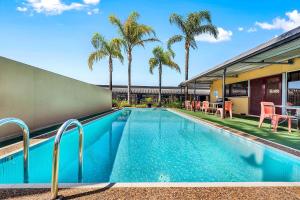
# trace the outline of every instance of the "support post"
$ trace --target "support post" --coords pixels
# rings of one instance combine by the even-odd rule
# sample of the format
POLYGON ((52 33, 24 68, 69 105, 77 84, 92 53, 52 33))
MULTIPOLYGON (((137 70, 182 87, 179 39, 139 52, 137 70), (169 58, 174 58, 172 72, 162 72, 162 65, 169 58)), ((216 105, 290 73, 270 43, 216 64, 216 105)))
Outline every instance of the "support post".
POLYGON ((227 68, 224 68, 222 80, 222 109, 223 111, 222 120, 225 116, 225 93, 226 95, 225 86, 226 76, 226 72, 227 68))
POLYGON ((182 98, 182 86, 180 86, 180 95, 179 96, 181 107, 182 109, 182 101, 183 103, 182 98))
POLYGON ((194 104, 194 108, 193 109, 195 113, 196 107, 196 79, 194 82, 194 91, 193 98, 194 104))
MULTIPOLYGON (((287 105, 287 98, 288 94, 287 91, 288 93, 287 82, 287 73, 285 72, 283 73, 282 74, 282 105, 285 106, 287 105)), ((282 114, 287 114, 287 112, 286 107, 282 107, 282 114)))

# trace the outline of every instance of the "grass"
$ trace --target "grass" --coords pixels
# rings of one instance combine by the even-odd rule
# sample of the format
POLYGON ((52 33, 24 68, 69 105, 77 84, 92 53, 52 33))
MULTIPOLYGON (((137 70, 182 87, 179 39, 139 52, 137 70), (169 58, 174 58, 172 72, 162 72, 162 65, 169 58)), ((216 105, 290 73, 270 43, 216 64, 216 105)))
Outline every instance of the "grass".
POLYGON ((220 125, 229 127, 252 135, 272 141, 280 144, 300 150, 300 132, 295 129, 292 130, 292 133, 288 133, 287 128, 280 126, 277 131, 278 132, 273 132, 270 127, 269 121, 266 120, 262 127, 258 129, 258 118, 254 117, 243 116, 237 115, 232 118, 234 119, 227 118, 222 120, 219 116, 214 115, 210 114, 205 114, 201 112, 197 112, 189 111, 182 109, 175 109, 181 112, 194 116, 198 118, 213 122, 220 125))

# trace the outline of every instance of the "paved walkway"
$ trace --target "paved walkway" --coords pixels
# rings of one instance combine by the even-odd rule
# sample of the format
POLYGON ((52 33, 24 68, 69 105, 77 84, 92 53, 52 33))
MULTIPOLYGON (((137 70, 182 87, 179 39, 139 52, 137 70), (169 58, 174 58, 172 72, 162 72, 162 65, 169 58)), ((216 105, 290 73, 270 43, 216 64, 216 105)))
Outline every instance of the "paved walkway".
MULTIPOLYGON (((201 188, 196 188, 104 188, 96 189, 98 188, 88 189, 60 189, 59 192, 61 199, 100 199, 104 200, 109 199, 122 199, 126 200, 143 199, 143 200, 148 199, 154 200, 159 199, 189 199, 228 200, 240 199, 245 200, 253 199, 258 200, 262 199, 273 200, 289 200, 300 199, 300 188, 294 187, 253 187, 249 188, 243 187, 238 188, 236 187, 229 187, 201 188)), ((24 200, 45 199, 50 199, 50 189, 30 189, 14 190, 0 190, 0 199, 20 199, 24 200)))

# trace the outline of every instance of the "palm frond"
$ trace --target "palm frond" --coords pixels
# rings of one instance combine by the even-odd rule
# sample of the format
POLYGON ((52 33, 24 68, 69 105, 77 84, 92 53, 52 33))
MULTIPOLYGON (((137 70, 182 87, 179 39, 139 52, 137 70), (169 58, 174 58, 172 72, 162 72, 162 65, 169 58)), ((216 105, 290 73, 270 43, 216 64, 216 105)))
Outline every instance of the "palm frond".
POLYGON ((178 64, 175 63, 172 59, 172 54, 168 51, 167 51, 163 53, 162 62, 162 64, 167 66, 168 67, 172 69, 174 69, 180 73, 180 69, 178 65, 178 64))
POLYGON ((175 57, 175 53, 172 49, 172 46, 174 43, 182 41, 183 37, 182 35, 175 35, 170 38, 169 39, 167 42, 167 47, 169 51, 170 52, 171 52, 173 58, 175 57))
POLYGON ((109 22, 110 20, 111 24, 116 25, 120 34, 123 36, 125 36, 125 33, 124 28, 120 20, 121 19, 119 19, 114 15, 110 15, 109 18, 109 22))
POLYGON ((144 44, 150 42, 160 42, 160 40, 156 38, 146 38, 148 39, 143 39, 138 41, 134 44, 132 45, 134 46, 138 46, 139 45, 143 47, 144 47, 144 44))
POLYGON ((89 69, 92 70, 93 68, 93 64, 98 61, 107 56, 108 56, 107 52, 106 52, 102 50, 98 50, 94 52, 93 52, 89 55, 88 62, 89 69))
POLYGON ((189 38, 189 42, 190 46, 194 49, 197 49, 198 48, 197 44, 195 40, 195 38, 191 38, 190 40, 189 38))
POLYGON ((218 36, 218 31, 217 27, 211 24, 206 24, 208 25, 204 25, 200 26, 198 30, 197 31, 197 35, 201 34, 205 34, 206 33, 215 37, 216 39, 218 36))
POLYGON ((149 36, 154 35, 152 36, 156 37, 156 34, 153 28, 149 26, 142 24, 141 24, 137 27, 139 34, 143 35, 147 35, 149 36))
POLYGON ((202 11, 196 12, 197 17, 200 19, 200 23, 204 21, 204 20, 208 22, 208 23, 212 23, 211 16, 210 12, 206 10, 204 10, 202 11))
POLYGON ((164 64, 167 66, 171 69, 173 69, 180 73, 181 73, 181 71, 178 64, 173 61, 174 60, 169 60, 167 64, 164 64))
POLYGON ((149 61, 149 70, 152 75, 153 73, 154 68, 158 66, 159 62, 157 58, 150 58, 149 61))
POLYGON ((128 16, 128 20, 131 21, 132 21, 136 22, 140 16, 138 12, 134 11, 128 16))
POLYGON ((95 49, 101 49, 102 47, 103 46, 107 44, 105 44, 106 42, 104 38, 101 34, 97 33, 94 33, 92 38, 91 41, 92 44, 95 49))
POLYGON ((116 51, 115 49, 112 53, 112 57, 115 58, 117 58, 123 65, 124 59, 124 58, 121 52, 121 51, 116 49, 116 51))
POLYGON ((170 15, 169 21, 172 25, 173 24, 177 25, 181 30, 182 32, 186 33, 187 29, 186 31, 186 27, 184 19, 182 16, 175 13, 174 13, 170 15))

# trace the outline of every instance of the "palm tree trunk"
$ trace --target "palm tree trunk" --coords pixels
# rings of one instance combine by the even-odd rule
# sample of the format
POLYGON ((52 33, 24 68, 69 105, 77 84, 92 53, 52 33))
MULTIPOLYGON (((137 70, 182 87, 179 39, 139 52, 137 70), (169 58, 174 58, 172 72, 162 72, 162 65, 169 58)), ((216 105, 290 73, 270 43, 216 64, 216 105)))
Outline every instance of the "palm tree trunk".
POLYGON ((131 99, 131 70, 132 54, 131 49, 129 49, 128 54, 128 103, 130 106, 132 102, 131 99))
MULTIPOLYGON (((185 45, 185 80, 188 80, 189 62, 189 43, 186 42, 185 45)), ((189 99, 188 98, 188 86, 186 86, 185 89, 185 100, 189 99)))
POLYGON ((159 66, 159 93, 158 102, 158 106, 161 107, 161 89, 162 75, 162 65, 160 61, 159 66))
POLYGON ((113 57, 109 56, 109 88, 112 92, 112 79, 113 65, 112 58, 113 57))

